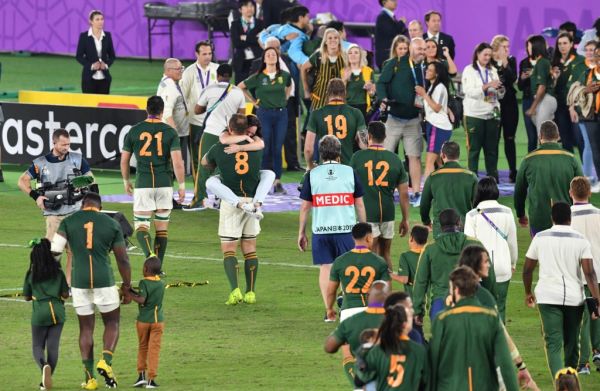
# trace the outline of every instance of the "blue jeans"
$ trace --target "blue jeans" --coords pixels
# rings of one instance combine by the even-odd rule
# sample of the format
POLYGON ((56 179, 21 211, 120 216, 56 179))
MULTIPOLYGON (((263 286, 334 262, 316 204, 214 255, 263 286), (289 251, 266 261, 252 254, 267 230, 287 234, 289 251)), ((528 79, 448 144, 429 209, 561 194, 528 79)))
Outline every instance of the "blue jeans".
POLYGON ((538 140, 537 130, 535 125, 532 120, 529 116, 525 115, 525 113, 531 106, 533 102, 533 99, 528 99, 524 98, 522 102, 522 109, 524 120, 528 141, 528 152, 530 152, 537 148, 538 140))
POLYGON ((263 138, 265 145, 262 164, 262 169, 272 169, 276 175, 276 179, 280 179, 282 174, 282 149, 285 139, 287 131, 288 114, 286 107, 279 109, 264 109, 259 107, 257 110, 257 115, 260 121, 262 128, 263 138))
POLYGON ((582 138, 584 143, 584 147, 582 155, 583 172, 586 177, 591 178, 592 182, 595 182, 597 179, 597 174, 594 167, 592 151, 589 138, 587 132, 587 128, 583 122, 579 122, 579 126, 582 138))
POLYGON ((432 301, 430 309, 430 320, 433 322, 438 313, 445 309, 445 298, 440 298, 432 300, 432 301))

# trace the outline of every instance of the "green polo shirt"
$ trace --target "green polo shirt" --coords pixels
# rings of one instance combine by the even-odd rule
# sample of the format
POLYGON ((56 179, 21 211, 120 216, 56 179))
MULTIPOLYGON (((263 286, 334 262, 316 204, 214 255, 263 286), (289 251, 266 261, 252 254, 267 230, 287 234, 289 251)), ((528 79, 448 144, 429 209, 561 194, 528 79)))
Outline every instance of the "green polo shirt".
POLYGON ((367 81, 374 82, 373 71, 369 66, 364 66, 358 76, 352 73, 346 83, 346 98, 347 104, 355 106, 356 105, 363 105, 367 104, 367 92, 364 87, 367 81))
POLYGON ((33 308, 31 320, 31 324, 35 326, 49 326, 57 324, 64 323, 66 319, 64 304, 62 296, 68 293, 69 290, 64 273, 61 269, 59 274, 54 278, 34 283, 32 279, 31 271, 27 271, 23 285, 23 296, 32 298, 33 308))
POLYGON ((546 93, 554 96, 554 92, 553 81, 551 74, 551 64, 549 60, 545 58, 541 57, 537 61, 533 69, 530 77, 531 83, 530 82, 531 92, 532 96, 535 97, 539 85, 546 85, 546 93))
POLYGON ((421 254, 422 250, 414 251, 416 250, 411 250, 401 254, 400 258, 399 263, 398 275, 408 277, 408 282, 404 286, 404 291, 408 293, 412 298, 412 293, 417 266, 419 258, 421 254))
POLYGON ((518 171, 515 185, 514 200, 514 206, 518 217, 525 217, 525 200, 528 199, 528 210, 530 226, 539 231, 552 227, 551 210, 553 203, 561 201, 571 203, 569 194, 570 182, 574 177, 583 175, 581 165, 571 152, 564 151, 558 143, 547 142, 541 145, 535 150, 525 156, 518 171))
POLYGON ((145 302, 142 304, 138 304, 139 312, 137 319, 139 322, 150 323, 164 322, 164 318, 162 306, 165 290, 165 283, 157 276, 155 277, 145 277, 139 284, 139 295, 145 298, 145 302))
POLYGON ((555 94, 559 105, 566 105, 566 101, 570 85, 577 79, 572 80, 572 75, 578 77, 581 73, 586 67, 584 62, 585 58, 579 55, 573 55, 572 60, 569 61, 568 65, 564 66, 556 82, 555 89, 555 94))
POLYGON ((441 211, 448 208, 452 208, 456 210, 461 217, 461 221, 464 225, 464 217, 473 207, 473 202, 478 181, 477 176, 471 171, 461 167, 458 162, 450 161, 445 164, 440 168, 432 172, 425 182, 422 194, 420 209, 421 221, 426 225, 430 224, 433 218, 433 234, 434 238, 440 233, 440 229, 438 217, 441 211), (432 210, 432 216, 429 215, 432 210))
POLYGON ((243 81, 247 89, 254 91, 254 95, 258 102, 258 106, 265 109, 285 108, 287 105, 286 88, 291 85, 291 77, 289 73, 285 71, 279 71, 272 80, 269 75, 263 72, 255 74, 243 81))

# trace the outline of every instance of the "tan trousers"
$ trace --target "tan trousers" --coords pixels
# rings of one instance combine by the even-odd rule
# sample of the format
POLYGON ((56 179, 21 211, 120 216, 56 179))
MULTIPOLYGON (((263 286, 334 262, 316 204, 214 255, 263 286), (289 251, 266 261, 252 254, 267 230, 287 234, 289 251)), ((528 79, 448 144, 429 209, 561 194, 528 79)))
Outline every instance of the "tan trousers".
POLYGON ((164 330, 164 322, 154 323, 148 323, 136 321, 136 324, 139 344, 138 353, 137 372, 147 371, 146 376, 147 380, 152 380, 157 376, 157 372, 159 361, 159 356, 161 345, 161 340, 164 330))

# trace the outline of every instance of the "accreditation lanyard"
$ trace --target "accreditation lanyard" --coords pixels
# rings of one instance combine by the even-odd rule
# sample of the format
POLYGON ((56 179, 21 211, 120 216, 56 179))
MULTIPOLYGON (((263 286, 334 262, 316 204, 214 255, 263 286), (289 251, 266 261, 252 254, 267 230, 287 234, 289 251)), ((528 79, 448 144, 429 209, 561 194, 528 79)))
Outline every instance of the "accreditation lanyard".
MULTIPOLYGON (((489 72, 487 67, 485 70, 485 81, 484 79, 479 66, 477 66, 477 70, 479 74, 481 80, 484 85, 488 83, 489 77, 489 72)), ((488 94, 488 90, 484 91, 484 95, 487 96, 488 94)))
MULTIPOLYGON (((421 85, 418 80, 417 77, 414 64, 410 58, 409 60, 409 64, 411 68, 412 73, 415 84, 416 85, 421 85)), ((420 67, 422 78, 422 85, 425 86, 425 77, 423 68, 422 64, 418 64, 420 65, 420 67)))
MULTIPOLYGON (((187 115, 188 111, 187 105, 185 99, 185 98, 181 89, 178 83, 173 80, 177 89, 179 93, 182 98, 182 101, 187 115)), ((168 77, 164 77, 161 81, 161 83, 170 78, 168 77)))
POLYGON ((202 90, 206 88, 206 86, 208 86, 210 78, 210 68, 207 72, 206 77, 206 82, 204 81, 200 67, 196 66, 200 83, 201 85, 202 90))

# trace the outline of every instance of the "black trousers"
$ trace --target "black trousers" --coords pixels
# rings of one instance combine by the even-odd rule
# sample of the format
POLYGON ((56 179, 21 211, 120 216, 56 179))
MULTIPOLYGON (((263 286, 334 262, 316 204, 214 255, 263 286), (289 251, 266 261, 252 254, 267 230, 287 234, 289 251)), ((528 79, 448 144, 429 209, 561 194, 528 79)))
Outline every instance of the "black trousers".
POLYGON ((36 326, 32 325, 32 349, 33 357, 37 365, 41 368, 46 364, 50 365, 53 373, 57 365, 59 352, 59 343, 64 323, 60 323, 52 326, 36 326))
POLYGON ((186 136, 182 137, 180 135, 179 140, 180 138, 180 144, 183 162, 184 162, 184 171, 187 176, 191 173, 191 165, 188 164, 188 160, 189 142, 190 137, 186 136))
POLYGON ((504 141, 504 149, 509 168, 510 173, 515 173, 517 169, 515 136, 518 125, 519 116, 518 105, 516 99, 505 102, 501 102, 501 122, 502 134, 504 141))
POLYGON ((581 155, 584 148, 583 142, 578 125, 576 127, 571 121, 568 106, 558 103, 555 115, 555 120, 558 127, 563 148, 571 152, 574 152, 574 147, 577 147, 581 155))
POLYGON ((285 160, 288 168, 300 166, 299 164, 297 149, 297 122, 299 111, 299 104, 297 98, 295 96, 288 98, 287 106, 288 118, 287 131, 284 143, 285 160))
POLYGON ((111 81, 105 78, 106 79, 100 80, 91 79, 85 80, 82 79, 82 93, 99 94, 110 94, 110 87, 111 81))

